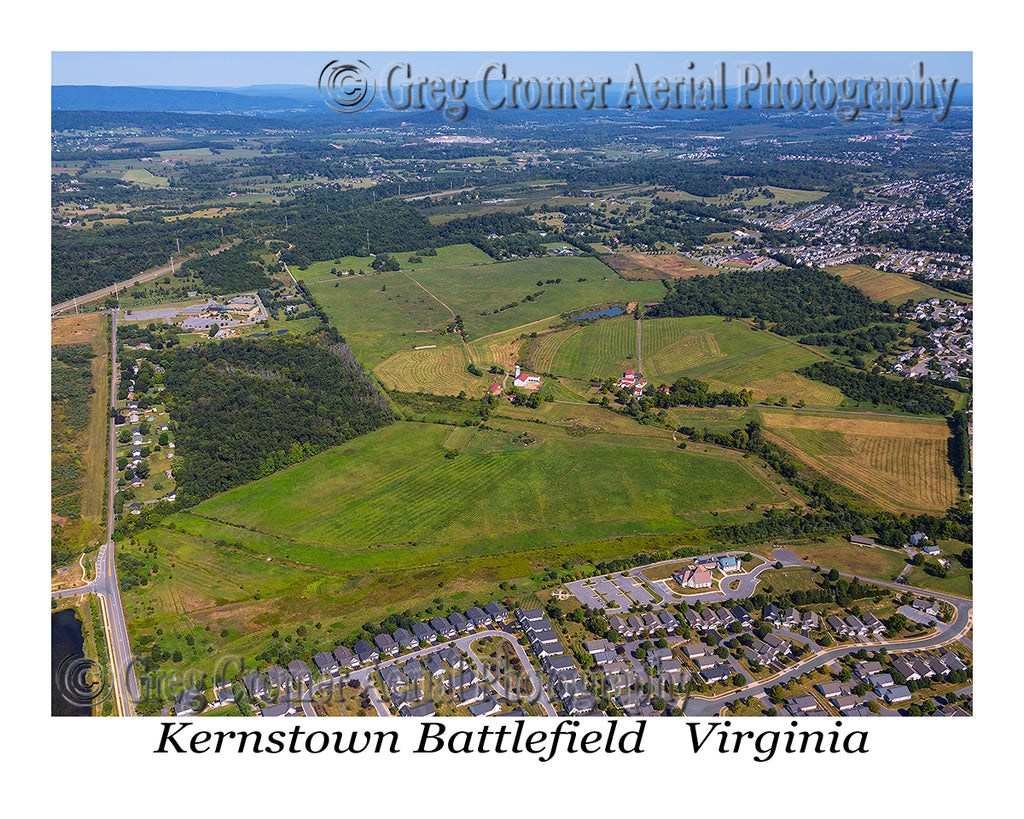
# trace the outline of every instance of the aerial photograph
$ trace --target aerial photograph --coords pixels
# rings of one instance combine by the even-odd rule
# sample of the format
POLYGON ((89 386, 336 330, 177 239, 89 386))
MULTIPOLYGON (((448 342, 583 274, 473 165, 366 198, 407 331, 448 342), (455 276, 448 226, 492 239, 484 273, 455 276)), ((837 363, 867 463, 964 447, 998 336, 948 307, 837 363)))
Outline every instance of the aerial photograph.
POLYGON ((148 718, 198 731, 207 717, 321 718, 305 726, 367 725, 323 717, 460 717, 459 730, 527 717, 620 719, 619 736, 642 721, 759 718, 819 745, 842 720, 869 732, 878 718, 973 717, 973 89, 971 52, 340 52, 52 52, 50 98, 50 715, 148 718))

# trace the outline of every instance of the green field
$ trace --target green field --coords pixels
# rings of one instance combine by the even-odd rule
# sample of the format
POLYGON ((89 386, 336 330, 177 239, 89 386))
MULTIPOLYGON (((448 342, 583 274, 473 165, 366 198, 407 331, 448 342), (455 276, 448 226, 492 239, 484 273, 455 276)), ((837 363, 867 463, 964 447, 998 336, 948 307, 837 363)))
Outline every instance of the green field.
MULTIPOLYGON (((494 261, 491 257, 470 243, 436 248, 437 256, 420 256, 420 262, 411 262, 410 257, 418 256, 416 251, 389 254, 399 262, 404 270, 415 270, 433 268, 457 267, 469 265, 486 264, 494 261)), ((369 256, 364 257, 348 256, 337 259, 315 262, 305 269, 290 268, 293 275, 298 281, 315 282, 336 278, 336 274, 332 274, 330 270, 357 272, 362 269, 367 276, 373 273, 371 266, 373 258, 369 256)))
POLYGON ((651 302, 662 297, 665 289, 656 281, 626 282, 592 257, 552 257, 525 259, 470 268, 418 271, 415 276, 416 280, 463 318, 464 325, 470 340, 524 325, 561 313, 615 301, 651 302), (524 298, 540 292, 531 303, 524 298), (559 284, 546 284, 547 280, 560 279, 559 284), (500 309, 515 302, 519 304, 504 310, 500 309))
POLYGON ((671 441, 635 436, 604 434, 574 438, 559 429, 535 428, 526 433, 534 440, 525 444, 516 438, 521 432, 481 431, 462 455, 452 461, 444 458, 442 445, 452 430, 448 427, 405 423, 374 432, 295 467, 206 501, 195 509, 197 515, 241 525, 316 550, 343 548, 360 564, 370 557, 374 564, 453 558, 465 546, 474 554, 481 536, 570 527, 582 520, 594 525, 780 501, 782 497, 743 460, 729 457, 705 457, 678 451, 671 441), (579 473, 589 476, 586 482, 571 478, 579 473))
MULTIPOLYGON (((841 391, 796 374, 795 370, 820 360, 820 356, 785 338, 754 330, 744 322, 704 316, 696 317, 648 319, 643 321, 642 342, 642 372, 652 382, 669 384, 683 376, 707 381, 713 389, 749 389, 757 401, 776 401, 784 397, 791 403, 801 400, 812 406, 835 407, 842 401, 841 391)), ((538 337, 524 349, 525 363, 532 369, 578 379, 619 377, 624 369, 637 369, 637 325, 633 318, 624 316, 599 321, 581 328, 572 328, 538 337)))
POLYGON ((145 169, 133 169, 125 172, 121 178, 127 181, 132 181, 147 187, 167 187, 169 183, 168 178, 163 176, 157 176, 145 169))

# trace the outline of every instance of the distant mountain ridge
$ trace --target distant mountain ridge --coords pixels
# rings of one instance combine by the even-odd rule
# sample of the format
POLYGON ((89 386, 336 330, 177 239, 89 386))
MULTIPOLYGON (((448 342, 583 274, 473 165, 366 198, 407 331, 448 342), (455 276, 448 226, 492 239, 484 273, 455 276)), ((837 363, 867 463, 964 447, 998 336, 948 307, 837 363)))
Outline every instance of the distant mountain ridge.
POLYGON ((51 87, 51 110, 80 111, 164 111, 210 113, 253 113, 290 111, 307 109, 320 100, 312 98, 316 94, 315 87, 307 101, 301 101, 292 96, 279 96, 212 89, 155 88, 130 86, 56 85, 51 87))

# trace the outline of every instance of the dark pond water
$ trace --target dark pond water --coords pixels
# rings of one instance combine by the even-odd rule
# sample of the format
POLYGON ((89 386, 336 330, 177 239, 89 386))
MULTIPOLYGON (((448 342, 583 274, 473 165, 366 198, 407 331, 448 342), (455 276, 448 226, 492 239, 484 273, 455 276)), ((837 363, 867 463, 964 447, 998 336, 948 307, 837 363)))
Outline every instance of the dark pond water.
POLYGON ((606 315, 611 316, 615 316, 623 314, 624 310, 620 307, 614 307, 574 317, 573 320, 582 320, 606 315))
POLYGON ((51 616, 51 716, 91 716, 91 707, 87 704, 80 704, 83 698, 73 692, 82 690, 82 675, 85 671, 84 665, 75 662, 84 658, 84 641, 82 625, 74 609, 66 609, 51 616))

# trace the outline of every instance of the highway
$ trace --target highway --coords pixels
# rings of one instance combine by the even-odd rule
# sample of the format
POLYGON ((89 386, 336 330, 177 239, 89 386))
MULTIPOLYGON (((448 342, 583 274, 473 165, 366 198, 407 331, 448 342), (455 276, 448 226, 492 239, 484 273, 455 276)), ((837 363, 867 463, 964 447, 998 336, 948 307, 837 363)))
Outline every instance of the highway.
MULTIPOLYGON (((137 284, 150 281, 163 275, 173 273, 174 269, 181 266, 182 262, 195 257, 197 253, 189 256, 180 258, 177 263, 172 262, 166 266, 154 270, 141 273, 132 278, 52 306, 51 311, 51 318, 69 310, 76 310, 83 305, 87 304, 110 295, 114 295, 137 284)), ((231 243, 227 243, 210 252, 215 254, 231 246, 231 243)))
POLYGON ((60 303, 51 307, 51 317, 58 315, 68 310, 76 309, 83 305, 114 294, 134 285, 148 281, 172 272, 174 268, 173 263, 152 271, 142 273, 128 280, 106 287, 80 297, 60 303))

